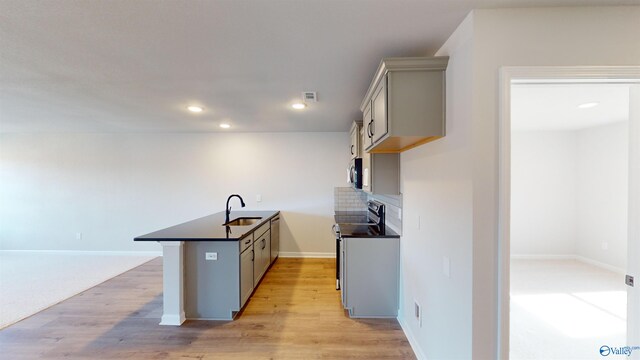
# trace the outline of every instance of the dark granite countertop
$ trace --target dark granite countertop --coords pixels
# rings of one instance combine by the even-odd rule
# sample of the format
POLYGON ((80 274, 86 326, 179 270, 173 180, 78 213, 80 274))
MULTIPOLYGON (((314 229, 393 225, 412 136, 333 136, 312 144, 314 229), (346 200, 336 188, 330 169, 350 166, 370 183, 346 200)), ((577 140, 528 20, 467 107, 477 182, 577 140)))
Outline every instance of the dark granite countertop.
POLYGON ((246 226, 226 226, 222 225, 225 221, 225 213, 224 211, 173 226, 134 238, 134 241, 236 241, 245 237, 277 215, 280 211, 232 211, 230 215, 231 220, 241 217, 262 217, 262 219, 254 224, 246 226))
POLYGON ((339 225, 341 237, 346 238, 399 238, 400 236, 393 230, 387 226, 382 227, 368 223, 367 216, 367 211, 336 211, 334 214, 334 220, 339 225))
POLYGON ((339 224, 341 237, 344 238, 399 238, 400 236, 394 231, 387 226, 382 227, 375 225, 345 224, 339 224))

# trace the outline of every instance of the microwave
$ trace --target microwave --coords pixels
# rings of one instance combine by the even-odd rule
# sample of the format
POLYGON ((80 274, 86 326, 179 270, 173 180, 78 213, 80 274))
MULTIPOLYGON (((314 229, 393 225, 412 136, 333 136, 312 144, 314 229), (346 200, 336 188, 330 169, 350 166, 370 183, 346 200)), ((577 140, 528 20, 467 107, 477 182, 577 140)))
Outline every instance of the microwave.
POLYGON ((362 169, 362 158, 355 158, 350 161, 349 166, 347 170, 347 182, 353 187, 357 189, 362 189, 362 182, 363 178, 362 169))

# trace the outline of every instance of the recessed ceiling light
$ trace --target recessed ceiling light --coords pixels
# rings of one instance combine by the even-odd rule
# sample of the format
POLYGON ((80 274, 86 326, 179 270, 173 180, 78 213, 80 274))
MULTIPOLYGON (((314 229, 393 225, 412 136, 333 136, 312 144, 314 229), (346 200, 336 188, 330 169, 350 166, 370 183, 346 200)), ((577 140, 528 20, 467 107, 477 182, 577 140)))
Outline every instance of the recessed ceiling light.
POLYGON ((231 127, 231 125, 226 123, 221 123, 219 126, 224 129, 227 129, 231 127))
POLYGON ((187 107, 188 110, 195 113, 199 113, 203 111, 204 109, 203 107, 194 105, 191 105, 187 107))
POLYGON ((293 108, 299 110, 306 108, 307 105, 304 103, 295 103, 291 105, 292 107, 293 108))
POLYGON ((589 103, 585 103, 578 105, 578 108, 583 109, 592 108, 600 104, 597 102, 587 102, 589 103))

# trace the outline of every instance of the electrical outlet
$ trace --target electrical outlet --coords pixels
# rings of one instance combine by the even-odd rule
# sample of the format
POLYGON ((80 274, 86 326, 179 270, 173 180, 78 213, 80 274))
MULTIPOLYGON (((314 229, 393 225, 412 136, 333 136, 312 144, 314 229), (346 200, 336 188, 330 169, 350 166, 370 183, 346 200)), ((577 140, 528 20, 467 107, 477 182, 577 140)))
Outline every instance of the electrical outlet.
POLYGON ((626 285, 631 286, 629 287, 634 287, 634 277, 630 275, 625 275, 625 281, 626 285))
POLYGON ((422 327, 422 316, 421 307, 417 300, 414 300, 414 316, 415 318, 418 322, 419 327, 422 327))
POLYGON ((258 203, 262 201, 262 197, 261 194, 257 194, 256 197, 256 202, 258 202, 258 203))
POLYGON ((206 252, 205 255, 205 260, 217 260, 217 252, 206 252))
POLYGON ((402 208, 398 209, 398 220, 401 220, 402 218, 402 209, 400 209, 402 208))

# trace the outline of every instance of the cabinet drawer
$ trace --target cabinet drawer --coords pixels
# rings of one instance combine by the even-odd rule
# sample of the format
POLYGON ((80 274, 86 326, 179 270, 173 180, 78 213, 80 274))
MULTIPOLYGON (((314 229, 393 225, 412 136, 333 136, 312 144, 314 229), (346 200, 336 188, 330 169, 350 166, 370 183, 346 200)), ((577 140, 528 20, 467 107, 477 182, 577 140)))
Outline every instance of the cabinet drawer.
POLYGON ((240 240, 239 241, 239 252, 241 253, 250 246, 253 242, 254 238, 254 234, 252 233, 246 237, 240 240))
POLYGON ((261 226, 256 230, 255 230, 253 234, 254 236, 254 240, 256 240, 257 241, 259 237, 263 235, 266 231, 270 229, 270 220, 263 225, 261 226))

